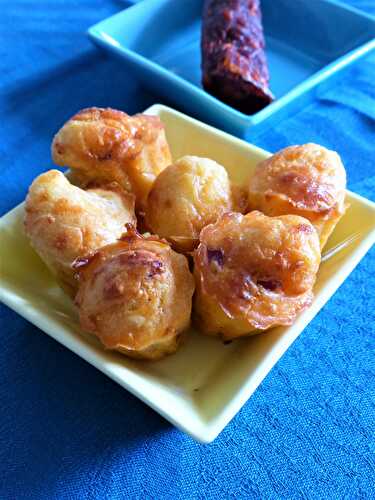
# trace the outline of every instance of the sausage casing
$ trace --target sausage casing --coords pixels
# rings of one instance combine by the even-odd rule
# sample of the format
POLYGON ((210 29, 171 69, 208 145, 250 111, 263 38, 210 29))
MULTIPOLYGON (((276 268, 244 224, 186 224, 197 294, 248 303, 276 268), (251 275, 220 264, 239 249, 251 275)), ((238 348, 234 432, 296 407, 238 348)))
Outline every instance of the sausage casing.
POLYGON ((269 89, 269 75, 265 53, 265 44, 263 32, 259 0, 204 0, 201 46, 203 78, 203 87, 211 94, 235 108, 247 114, 252 114, 262 109, 274 99, 269 89))

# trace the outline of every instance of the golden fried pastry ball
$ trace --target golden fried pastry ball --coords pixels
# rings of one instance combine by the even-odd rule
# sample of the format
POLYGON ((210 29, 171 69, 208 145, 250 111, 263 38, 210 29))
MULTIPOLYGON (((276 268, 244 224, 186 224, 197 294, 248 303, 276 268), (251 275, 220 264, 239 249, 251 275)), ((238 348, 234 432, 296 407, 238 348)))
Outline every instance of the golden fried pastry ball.
POLYGON ((214 222, 224 213, 233 210, 231 188, 227 172, 224 167, 212 160, 193 156, 185 156, 166 168, 157 178, 149 195, 146 213, 146 224, 153 232, 170 241, 176 249, 183 251, 189 251, 197 246, 200 232, 206 225, 214 222))
POLYGON ((93 181, 116 181, 127 191, 136 194, 136 208, 144 211, 148 194, 156 177, 165 167, 171 163, 171 156, 163 125, 158 117, 139 114, 132 117, 123 112, 111 109, 91 108, 81 111, 67 121, 54 138, 52 145, 52 154, 53 160, 57 165, 69 167, 72 171, 72 180, 83 188, 93 181))
POLYGON ((80 285, 76 300, 79 309, 81 328, 97 336, 106 348, 122 352, 131 357, 146 359, 157 359, 176 351, 181 333, 189 326, 194 288, 194 280, 189 270, 186 257, 173 251, 167 243, 154 237, 145 238, 129 230, 128 234, 120 241, 102 248, 89 260, 79 259, 76 264, 80 277, 80 285))
POLYGON ((74 295, 77 285, 71 265, 76 258, 94 251, 102 246, 115 241, 123 234, 126 223, 136 223, 134 211, 134 196, 124 192, 121 187, 114 183, 85 191, 71 184, 62 173, 56 170, 51 170, 37 177, 31 185, 26 199, 25 230, 35 250, 56 276, 60 284, 70 295, 74 295))
POLYGON ((290 325, 299 313, 310 305, 313 297, 312 290, 320 262, 319 238, 315 229, 307 219, 293 215, 269 217, 255 211, 244 216, 238 213, 227 213, 215 223, 203 229, 200 236, 200 244, 194 255, 196 286, 195 308, 196 318, 200 328, 206 333, 212 335, 220 335, 224 340, 256 333, 278 325, 290 325))
POLYGON ((268 215, 272 216, 288 214, 295 214, 307 218, 317 229, 320 239, 321 248, 323 248, 328 238, 339 220, 345 212, 346 174, 345 169, 338 154, 314 143, 302 145, 287 147, 258 165, 249 185, 249 210, 259 210, 268 215))

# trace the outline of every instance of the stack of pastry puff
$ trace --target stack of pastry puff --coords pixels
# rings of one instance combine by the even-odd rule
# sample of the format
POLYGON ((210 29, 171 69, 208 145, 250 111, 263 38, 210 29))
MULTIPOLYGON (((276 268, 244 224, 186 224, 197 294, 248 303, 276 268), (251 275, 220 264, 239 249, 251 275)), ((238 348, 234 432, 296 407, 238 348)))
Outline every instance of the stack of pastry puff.
POLYGON ((134 358, 157 359, 174 352, 193 318, 201 332, 228 340, 261 332, 278 325, 290 325, 312 302, 314 285, 323 247, 345 209, 346 172, 337 154, 317 145, 311 144, 286 148, 258 165, 243 197, 244 187, 233 186, 224 167, 212 160, 193 156, 185 156, 173 162, 163 126, 159 118, 145 115, 130 116, 118 110, 91 108, 77 113, 57 132, 52 144, 52 158, 57 165, 70 168, 66 176, 58 170, 50 170, 33 180, 26 200, 25 231, 33 247, 55 276, 58 283, 74 300, 78 309, 82 329, 96 336, 106 348, 119 351, 134 358))

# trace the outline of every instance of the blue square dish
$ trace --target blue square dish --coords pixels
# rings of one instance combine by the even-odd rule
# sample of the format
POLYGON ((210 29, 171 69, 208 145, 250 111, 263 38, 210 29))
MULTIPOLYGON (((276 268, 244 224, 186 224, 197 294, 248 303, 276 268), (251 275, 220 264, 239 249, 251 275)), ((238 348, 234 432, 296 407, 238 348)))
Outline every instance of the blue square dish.
POLYGON ((200 32, 203 0, 145 0, 89 28, 89 36, 96 44, 121 57, 143 84, 183 110, 240 137, 248 138, 268 128, 314 99, 319 85, 330 82, 344 69, 375 48, 375 19, 355 9, 341 4, 334 0, 262 0, 263 22, 266 40, 266 50, 271 78, 270 87, 276 97, 274 102, 252 116, 246 115, 223 103, 203 90, 201 83, 200 54, 200 32))

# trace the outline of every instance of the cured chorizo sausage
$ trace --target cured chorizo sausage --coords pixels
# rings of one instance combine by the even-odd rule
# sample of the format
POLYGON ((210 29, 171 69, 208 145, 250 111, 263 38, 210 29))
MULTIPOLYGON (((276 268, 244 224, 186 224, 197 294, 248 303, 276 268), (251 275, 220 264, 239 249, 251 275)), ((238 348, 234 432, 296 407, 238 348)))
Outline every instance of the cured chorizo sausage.
POLYGON ((269 75, 265 53, 265 44, 263 32, 259 0, 204 0, 201 46, 203 78, 203 86, 206 91, 233 107, 247 114, 252 114, 262 109, 273 100, 273 96, 269 89, 269 75))

